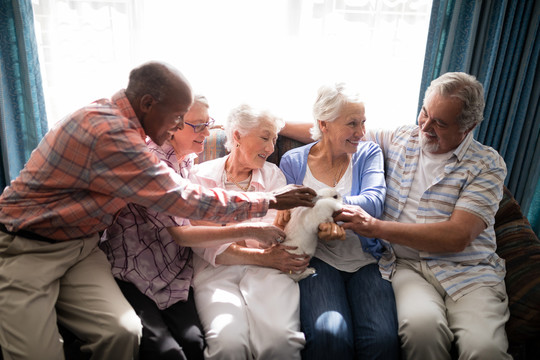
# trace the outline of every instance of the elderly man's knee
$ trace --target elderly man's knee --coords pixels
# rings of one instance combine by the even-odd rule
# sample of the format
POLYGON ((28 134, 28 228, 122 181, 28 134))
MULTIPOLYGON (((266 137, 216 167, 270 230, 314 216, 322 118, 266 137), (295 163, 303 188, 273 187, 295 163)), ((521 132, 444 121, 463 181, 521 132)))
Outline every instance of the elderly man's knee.
POLYGON ((461 336, 457 341, 457 348, 460 359, 476 359, 483 360, 508 359, 509 357, 506 351, 507 349, 507 342, 501 341, 495 337, 491 336, 489 332, 483 332, 485 333, 473 334, 469 334, 465 336, 461 336))
POLYGON ((135 343, 139 343, 142 335, 142 324, 140 319, 134 311, 129 311, 119 317, 119 318, 109 322, 103 326, 101 336, 102 334, 103 339, 117 343, 123 343, 128 344, 135 343))
POLYGON ((399 333, 402 343, 412 342, 416 342, 420 341, 426 344, 430 342, 437 343, 445 343, 449 346, 453 339, 453 335, 445 321, 434 314, 427 313, 423 313, 407 319, 402 319, 399 324, 399 333))

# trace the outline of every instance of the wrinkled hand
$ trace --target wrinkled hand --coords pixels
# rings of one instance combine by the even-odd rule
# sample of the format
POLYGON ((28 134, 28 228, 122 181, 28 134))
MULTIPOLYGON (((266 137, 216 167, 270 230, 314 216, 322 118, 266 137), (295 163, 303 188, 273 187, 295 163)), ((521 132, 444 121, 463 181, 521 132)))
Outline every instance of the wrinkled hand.
POLYGON ((239 228, 248 229, 249 237, 259 242, 262 248, 266 248, 280 243, 284 241, 285 237, 285 232, 281 229, 273 225, 267 223, 261 222, 251 222, 247 223, 242 223, 235 225, 239 228))
POLYGON ((320 223, 318 229, 319 229, 318 234, 319 239, 326 241, 341 240, 345 240, 346 236, 345 229, 337 224, 332 222, 326 223, 320 223))
POLYGON ((270 209, 284 210, 289 209, 300 206, 312 207, 314 206, 313 199, 316 195, 316 192, 312 189, 308 187, 297 185, 290 184, 277 190, 272 193, 275 196, 275 200, 270 201, 270 209))
POLYGON ((310 257, 305 254, 303 255, 293 254, 287 251, 298 248, 294 246, 276 245, 264 250, 263 261, 265 266, 275 268, 285 273, 294 272, 303 272, 309 264, 310 257))
POLYGON ((338 221, 344 222, 340 225, 345 229, 351 229, 356 233, 363 236, 370 237, 377 237, 373 232, 375 231, 374 227, 377 220, 370 215, 359 206, 349 205, 344 205, 341 211, 334 215, 334 219, 337 223, 338 221))
POLYGON ((291 211, 289 210, 279 210, 274 220, 274 225, 282 229, 284 229, 287 224, 290 220, 291 216, 291 211))

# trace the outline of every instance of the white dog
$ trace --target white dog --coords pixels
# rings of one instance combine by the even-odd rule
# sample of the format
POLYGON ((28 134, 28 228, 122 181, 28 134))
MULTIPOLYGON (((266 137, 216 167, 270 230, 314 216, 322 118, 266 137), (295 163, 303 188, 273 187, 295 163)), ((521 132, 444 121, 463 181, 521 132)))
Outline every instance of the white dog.
MULTIPOLYGON (((321 223, 333 222, 332 214, 336 211, 342 209, 342 196, 333 188, 324 188, 317 191, 317 195, 314 199, 315 204, 313 208, 305 207, 299 207, 292 210, 290 220, 285 227, 286 238, 283 244, 290 246, 297 246, 297 249, 288 251, 297 254, 308 254, 311 258, 314 254, 317 246, 318 238, 318 228, 321 223)), ((297 282, 298 281, 310 275, 315 273, 315 269, 308 267, 301 273, 293 273, 288 275, 297 282)))

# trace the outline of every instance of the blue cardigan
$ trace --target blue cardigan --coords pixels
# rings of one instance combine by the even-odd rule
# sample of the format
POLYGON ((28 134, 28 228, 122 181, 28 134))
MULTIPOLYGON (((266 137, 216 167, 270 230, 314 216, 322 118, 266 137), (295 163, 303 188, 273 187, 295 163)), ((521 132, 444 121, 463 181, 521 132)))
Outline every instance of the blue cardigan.
MULTIPOLYGON (((386 186, 384 172, 384 161, 382 152, 379 146, 370 141, 368 142, 361 142, 352 157, 353 177, 350 195, 343 198, 344 203, 359 206, 372 216, 377 218, 381 217, 383 213, 386 190, 386 186)), ((311 147, 317 143, 315 142, 288 151, 282 157, 280 161, 280 167, 286 178, 288 184, 295 184, 302 185, 306 172, 308 155, 311 147)), ((363 237, 357 234, 361 241, 363 250, 370 253, 377 259, 381 257, 383 249, 382 244, 376 239, 363 237)))

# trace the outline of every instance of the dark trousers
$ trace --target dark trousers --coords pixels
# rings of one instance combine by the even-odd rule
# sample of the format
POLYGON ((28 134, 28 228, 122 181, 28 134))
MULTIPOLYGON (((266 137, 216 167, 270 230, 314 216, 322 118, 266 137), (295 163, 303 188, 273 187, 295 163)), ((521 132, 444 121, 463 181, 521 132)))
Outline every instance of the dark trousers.
POLYGON ((160 310, 152 300, 142 293, 131 283, 117 280, 120 289, 140 318, 143 326, 143 334, 140 345, 139 356, 140 360, 151 359, 190 359, 204 359, 203 350, 205 346, 204 335, 201 323, 196 310, 192 288, 190 288, 189 296, 186 302, 179 301, 166 309, 160 310))

